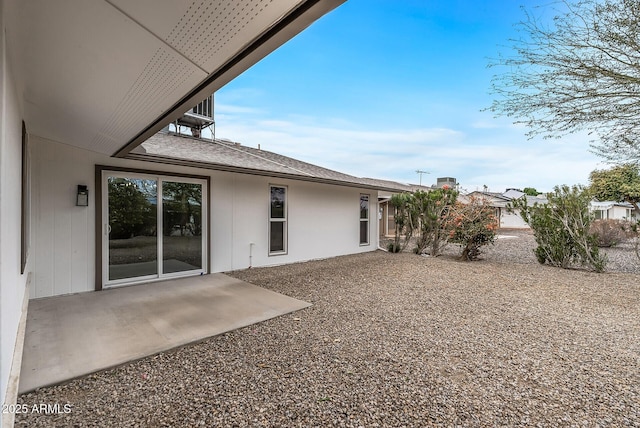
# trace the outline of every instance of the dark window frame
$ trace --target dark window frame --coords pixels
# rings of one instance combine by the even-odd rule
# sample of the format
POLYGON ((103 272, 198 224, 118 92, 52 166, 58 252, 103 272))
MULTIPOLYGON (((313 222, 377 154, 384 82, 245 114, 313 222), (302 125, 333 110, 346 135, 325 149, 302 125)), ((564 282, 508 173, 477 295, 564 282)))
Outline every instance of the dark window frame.
POLYGON ((269 192, 268 235, 268 256, 279 256, 288 254, 288 186, 275 184, 269 184, 269 192), (283 204, 284 202, 283 217, 272 217, 272 189, 279 188, 284 190, 284 197, 283 204), (283 223, 282 240, 282 250, 272 250, 272 223, 283 223))
POLYGON ((370 227, 369 229, 370 220, 371 204, 370 206, 371 196, 368 194, 361 194, 359 199, 360 203, 359 210, 359 246, 366 246, 370 245, 370 227), (362 225, 364 222, 366 225, 366 241, 363 242, 362 237, 362 225), (363 200, 366 200, 366 206, 365 217, 363 217, 363 213, 362 204, 363 200))
POLYGON ((30 247, 30 231, 31 223, 30 219, 31 211, 30 202, 31 198, 30 167, 29 142, 25 121, 22 121, 22 148, 21 171, 21 264, 20 271, 21 275, 25 273, 30 247))

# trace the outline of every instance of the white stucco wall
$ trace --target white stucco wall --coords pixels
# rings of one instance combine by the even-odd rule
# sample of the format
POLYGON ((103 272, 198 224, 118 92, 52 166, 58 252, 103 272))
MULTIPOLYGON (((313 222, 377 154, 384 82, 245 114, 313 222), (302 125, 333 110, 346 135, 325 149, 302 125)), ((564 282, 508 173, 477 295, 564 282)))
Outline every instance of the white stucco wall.
POLYGON ((31 141, 33 146, 34 194, 33 210, 35 214, 33 235, 34 257, 34 272, 31 289, 32 298, 94 290, 95 258, 95 164, 158 171, 166 174, 177 173, 210 176, 211 239, 210 246, 211 272, 220 272, 250 267, 250 243, 253 267, 274 265, 369 251, 377 249, 377 192, 363 189, 208 170, 118 159, 35 137, 31 141), (269 184, 283 185, 288 187, 288 236, 287 255, 268 256, 268 230, 269 184), (359 245, 359 198, 361 193, 370 195, 370 244, 364 247, 359 245), (89 186, 90 207, 75 207, 76 186, 80 184, 89 186))
POLYGON ((7 391, 11 386, 9 382, 16 345, 17 330, 22 314, 23 299, 25 292, 27 274, 21 276, 21 187, 22 143, 22 110, 9 60, 9 54, 6 47, 3 7, 4 2, 0 1, 0 170, 0 403, 10 404, 16 397, 7 391))
POLYGON ((632 213, 630 209, 625 207, 619 206, 614 206, 610 211, 610 217, 608 217, 612 219, 623 220, 630 220, 632 217, 632 213))
POLYGON ((500 214, 501 214, 500 221, 500 228, 528 229, 529 225, 523 220, 520 214, 520 210, 515 210, 512 212, 508 212, 507 208, 502 208, 500 214))

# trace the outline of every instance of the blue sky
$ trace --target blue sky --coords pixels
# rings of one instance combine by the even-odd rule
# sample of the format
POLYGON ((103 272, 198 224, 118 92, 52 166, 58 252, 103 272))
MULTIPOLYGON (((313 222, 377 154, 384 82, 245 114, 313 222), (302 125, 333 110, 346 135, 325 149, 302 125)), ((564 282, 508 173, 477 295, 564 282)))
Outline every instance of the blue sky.
POLYGON ((486 68, 490 58, 508 52, 509 38, 518 36, 513 25, 523 19, 522 4, 529 8, 542 2, 521 0, 402 0, 348 0, 216 93, 216 136, 278 153, 353 175, 416 183, 420 180, 416 170, 429 171, 422 179, 423 184, 431 184, 440 176, 456 177, 462 188, 471 191, 487 185, 491 191, 502 191, 509 187, 533 187, 546 192, 557 184, 587 184, 590 170, 606 167, 589 150, 589 136, 575 135, 558 140, 527 139, 525 128, 513 125, 508 118, 495 119, 491 113, 480 111, 491 104, 490 81, 495 70, 486 68))

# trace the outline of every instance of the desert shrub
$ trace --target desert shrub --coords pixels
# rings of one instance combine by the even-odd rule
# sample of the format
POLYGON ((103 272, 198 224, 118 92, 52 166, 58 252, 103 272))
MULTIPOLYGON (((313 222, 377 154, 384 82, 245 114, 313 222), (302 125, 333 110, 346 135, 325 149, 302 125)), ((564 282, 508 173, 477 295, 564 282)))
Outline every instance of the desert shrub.
POLYGON ((456 200, 458 192, 446 185, 441 188, 432 190, 428 192, 418 190, 413 195, 414 212, 416 213, 419 233, 417 241, 417 246, 413 252, 421 254, 428 248, 431 256, 438 256, 442 250, 448 243, 449 235, 445 227, 445 222, 448 210, 452 207, 456 200))
POLYGON ((392 253, 396 253, 400 252, 400 246, 398 243, 397 245, 395 241, 387 244, 387 250, 392 253))
POLYGON ((495 209, 489 205, 485 199, 481 198, 471 197, 469 203, 465 204, 460 202, 456 202, 447 213, 446 225, 449 237, 449 241, 461 245, 461 259, 467 261, 477 260, 481 252, 481 247, 494 242, 498 225, 498 220, 495 215, 495 209))
POLYGON ((555 186, 554 191, 546 194, 548 202, 543 204, 528 205, 525 198, 513 201, 510 208, 519 208, 523 220, 529 224, 533 231, 537 246, 535 253, 538 262, 542 264, 547 263, 553 266, 568 268, 575 264, 589 267, 597 272, 603 272, 606 265, 606 257, 599 254, 596 236, 590 232, 591 216, 588 210, 590 196, 583 186, 571 186, 555 186))
POLYGON ((636 220, 638 221, 633 221, 629 222, 629 227, 628 232, 630 237, 631 243, 632 241, 634 251, 639 261, 640 261, 640 220, 636 220))
POLYGON ((612 247, 632 238, 634 234, 632 230, 633 226, 631 222, 624 220, 602 219, 592 221, 590 228, 590 233, 594 235, 597 241, 597 245, 600 247, 612 247))
POLYGON ((394 241, 390 244, 389 251, 393 253, 404 251, 413 235, 414 229, 415 214, 414 203, 414 197, 412 193, 404 192, 405 193, 395 194, 390 198, 389 204, 394 208, 394 220, 395 224, 394 241), (404 235, 404 240, 401 239, 404 235))

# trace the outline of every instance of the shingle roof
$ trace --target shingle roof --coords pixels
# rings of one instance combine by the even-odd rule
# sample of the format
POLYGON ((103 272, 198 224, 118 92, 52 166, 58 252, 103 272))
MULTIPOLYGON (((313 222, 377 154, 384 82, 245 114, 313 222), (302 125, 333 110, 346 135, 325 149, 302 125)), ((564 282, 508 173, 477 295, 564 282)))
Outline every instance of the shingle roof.
POLYGON ((505 197, 512 199, 517 199, 525 195, 525 193, 519 190, 515 189, 508 189, 503 193, 501 194, 505 197))
POLYGON ((369 183, 373 186, 376 186, 382 188, 393 188, 399 191, 413 192, 417 190, 430 190, 430 188, 428 187, 410 184, 406 184, 388 180, 377 179, 371 178, 360 178, 365 182, 369 183))
POLYGON ((392 191, 396 192, 410 190, 410 186, 391 181, 360 178, 301 161, 271 152, 241 145, 237 143, 221 140, 208 140, 179 135, 172 133, 161 132, 154 135, 128 156, 135 159, 193 166, 203 168, 277 177, 289 178, 333 184, 392 191))
POLYGON ((505 196, 501 193, 494 192, 478 191, 468 192, 467 196, 475 194, 480 194, 481 196, 490 197, 507 201, 511 200, 512 199, 506 196, 505 196))
POLYGON ((541 204, 546 204, 548 203, 548 199, 543 195, 534 196, 528 195, 524 195, 525 199, 527 200, 527 204, 531 206, 532 205, 536 203, 541 204))
POLYGON ((634 205, 630 203, 626 202, 606 201, 591 201, 590 206, 594 208, 607 209, 611 208, 614 206, 620 206, 626 208, 634 208, 634 205))

